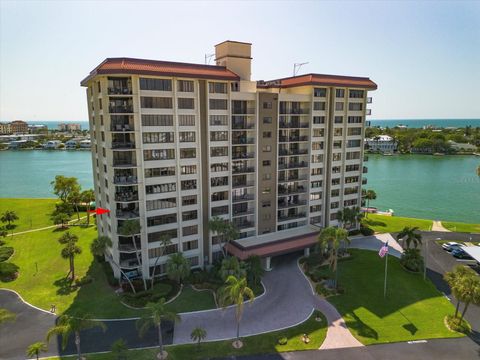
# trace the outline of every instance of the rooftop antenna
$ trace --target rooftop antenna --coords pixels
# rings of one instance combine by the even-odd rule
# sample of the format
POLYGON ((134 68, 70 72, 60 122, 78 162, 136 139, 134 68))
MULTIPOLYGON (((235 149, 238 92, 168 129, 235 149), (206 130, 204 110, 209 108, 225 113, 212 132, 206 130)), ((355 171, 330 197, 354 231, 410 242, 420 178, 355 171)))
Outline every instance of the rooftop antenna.
POLYGON ((309 62, 304 62, 302 63, 294 63, 293 74, 293 76, 296 76, 298 72, 303 65, 309 64, 309 62))
POLYGON ((205 64, 208 65, 209 65, 210 62, 213 56, 215 56, 215 54, 205 54, 205 64))

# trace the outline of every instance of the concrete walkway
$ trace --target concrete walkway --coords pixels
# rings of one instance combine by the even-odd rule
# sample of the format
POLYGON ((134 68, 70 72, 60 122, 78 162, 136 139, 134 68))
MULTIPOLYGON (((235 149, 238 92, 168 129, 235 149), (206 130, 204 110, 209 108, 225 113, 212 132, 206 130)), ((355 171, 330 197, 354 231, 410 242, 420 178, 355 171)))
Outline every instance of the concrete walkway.
MULTIPOLYGON (((13 236, 20 235, 33 232, 41 231, 58 227, 58 225, 53 225, 45 227, 33 229, 20 232, 12 233, 6 235, 8 236, 13 236)), ((84 216, 79 219, 75 219, 68 221, 68 224, 70 224, 74 222, 78 222, 83 219, 87 218, 87 216, 84 216)), ((89 226, 91 226, 95 224, 91 222, 89 226)))
POLYGON ((434 231, 445 232, 449 232, 451 231, 447 229, 442 225, 441 221, 433 221, 432 229, 430 230, 434 231))
POLYGON ((352 237, 351 240, 350 247, 353 248, 363 249, 370 250, 379 251, 382 245, 388 241, 389 247, 389 254, 399 258, 403 252, 403 249, 399 243, 395 239, 391 234, 387 233, 385 234, 381 234, 369 236, 362 236, 352 237))

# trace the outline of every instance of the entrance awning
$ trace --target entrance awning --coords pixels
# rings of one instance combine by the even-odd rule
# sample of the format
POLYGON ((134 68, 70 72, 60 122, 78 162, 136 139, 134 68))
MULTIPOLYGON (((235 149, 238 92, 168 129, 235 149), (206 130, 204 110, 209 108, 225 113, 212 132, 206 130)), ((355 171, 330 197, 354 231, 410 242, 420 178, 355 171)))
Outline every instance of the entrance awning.
POLYGON ((480 264, 480 246, 463 246, 462 249, 480 264))
POLYGON ((295 231, 298 232, 307 232, 299 235, 293 235, 296 232, 291 232, 293 236, 287 237, 282 236, 287 235, 280 232, 269 234, 270 235, 276 235, 277 239, 273 241, 266 237, 265 240, 271 240, 262 242, 262 237, 260 236, 254 245, 247 245, 246 240, 243 245, 241 240, 237 240, 227 244, 226 249, 229 253, 237 257, 241 260, 245 260, 250 256, 256 255, 262 257, 274 256, 301 250, 317 244, 319 231, 317 230, 312 231, 312 227, 308 227, 309 232, 303 231, 295 231))

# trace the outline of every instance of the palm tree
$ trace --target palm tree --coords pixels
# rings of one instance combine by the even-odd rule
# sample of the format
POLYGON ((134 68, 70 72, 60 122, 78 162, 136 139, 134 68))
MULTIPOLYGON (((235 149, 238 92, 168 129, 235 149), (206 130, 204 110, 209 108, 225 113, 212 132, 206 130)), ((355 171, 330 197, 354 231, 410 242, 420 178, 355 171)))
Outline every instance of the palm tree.
POLYGON ((460 323, 461 323, 465 315, 470 304, 480 305, 480 279, 478 275, 474 274, 472 269, 472 272, 468 275, 465 278, 462 282, 463 283, 462 290, 460 293, 460 298, 465 304, 464 309, 462 312, 460 319, 460 323))
POLYGON ((168 259, 166 264, 166 268, 167 276, 172 280, 180 284, 190 273, 190 264, 188 260, 184 257, 182 253, 175 253, 170 255, 168 259))
POLYGON ((457 303, 455 311, 454 317, 457 318, 460 304, 461 294, 464 290, 463 281, 468 274, 469 274, 471 269, 461 265, 457 265, 452 271, 445 273, 444 278, 448 285, 450 286, 452 293, 457 300, 457 303))
POLYGON ((15 321, 16 317, 16 314, 7 310, 7 309, 0 308, 0 324, 4 323, 5 322, 11 322, 15 321))
POLYGON ((92 242, 90 247, 91 253, 95 256, 104 256, 114 265, 118 268, 122 276, 126 279, 129 284, 131 288, 133 293, 137 293, 136 292, 135 288, 130 280, 121 268, 119 264, 114 261, 113 256, 106 250, 110 247, 112 247, 112 242, 110 238, 106 236, 99 236, 92 242))
POLYGON ((75 244, 78 240, 78 236, 69 232, 66 232, 58 239, 59 243, 63 244, 66 246, 62 249, 61 254, 62 258, 69 260, 69 264, 70 268, 67 277, 71 274, 71 279, 74 280, 75 278, 75 271, 74 260, 75 256, 81 253, 82 249, 75 244))
POLYGON ((370 200, 374 200, 378 197, 377 196, 374 190, 367 190, 365 194, 365 199, 367 199, 367 208, 366 217, 368 217, 368 211, 370 200))
POLYGON ((146 306, 146 312, 142 316, 137 322, 137 328, 141 337, 152 327, 156 327, 158 332, 159 354, 159 358, 163 359, 163 353, 164 355, 163 346, 163 340, 161 326, 162 320, 166 320, 173 321, 180 320, 179 316, 174 312, 168 310, 165 305, 165 299, 161 298, 157 303, 148 302, 146 306))
POLYGON ((113 343, 111 347, 111 352, 115 359, 120 360, 127 360, 127 356, 128 348, 126 343, 123 339, 119 339, 113 343))
POLYGON ((338 280, 338 273, 337 269, 338 257, 338 250, 342 243, 344 242, 349 245, 350 241, 348 237, 348 233, 345 229, 333 227, 327 227, 320 232, 318 241, 321 248, 327 248, 329 255, 328 261, 330 269, 335 272, 335 281, 334 279, 335 288, 337 288, 338 280))
POLYGON ((262 276, 264 275, 265 271, 261 263, 261 258, 257 255, 253 255, 248 257, 247 261, 248 268, 247 273, 250 278, 250 279, 255 285, 260 284, 262 276))
POLYGON ((95 195, 93 190, 91 189, 90 189, 83 191, 81 194, 81 201, 86 204, 87 216, 87 225, 89 225, 90 221, 90 206, 91 202, 95 201, 95 195))
POLYGON ((11 223, 19 219, 15 211, 11 210, 6 210, 2 215, 0 219, 0 221, 4 223, 7 222, 7 228, 10 229, 11 227, 11 223))
POLYGON ((230 257, 222 260, 220 268, 218 272, 219 277, 224 281, 231 275, 232 275, 238 278, 242 278, 246 276, 247 273, 243 262, 239 262, 238 258, 234 257, 230 257))
POLYGON ((82 200, 80 189, 80 186, 77 188, 68 195, 68 197, 67 201, 72 205, 75 210, 75 211, 77 214, 77 219, 80 220, 80 218, 79 205, 82 200))
MULTIPOLYGON (((139 269, 141 269, 141 261, 138 248, 137 247, 136 239, 136 235, 141 233, 141 226, 139 220, 125 220, 121 226, 118 230, 118 233, 123 236, 130 236, 134 247, 139 269)), ((147 290, 147 286, 145 277, 142 271, 142 278, 144 286, 144 290, 147 290)))
POLYGON ((231 241, 238 239, 239 235, 239 231, 234 224, 221 218, 217 216, 215 216, 209 220, 208 225, 209 230, 221 238, 220 248, 225 259, 227 257, 227 253, 224 247, 231 241))
POLYGON ((422 242, 422 235, 415 231, 418 231, 418 227, 404 227, 402 231, 398 233, 397 238, 397 240, 404 239, 403 242, 405 246, 406 243, 406 249, 410 248, 410 244, 413 243, 415 250, 422 242))
POLYGON ((151 288, 153 288, 154 284, 156 270, 158 261, 164 254, 167 246, 171 245, 171 238, 169 235, 163 234, 165 235, 161 235, 159 240, 160 244, 160 253, 158 257, 156 259, 154 264, 152 273, 151 278, 151 288))
POLYGON ((204 340, 207 336, 207 331, 203 328, 199 327, 195 327, 192 331, 190 335, 192 341, 196 341, 197 343, 198 349, 200 346, 200 342, 204 340))
POLYGON ((252 290, 247 286, 247 282, 246 278, 242 278, 238 279, 234 276, 229 276, 226 281, 226 285, 222 293, 222 304, 233 304, 236 306, 236 310, 235 314, 237 325, 236 336, 236 340, 240 345, 240 324, 243 312, 245 298, 249 298, 250 304, 254 299, 254 294, 252 290))
POLYGON ((36 342, 32 344, 27 348, 27 350, 26 355, 29 357, 33 357, 35 356, 37 360, 39 359, 39 355, 41 352, 45 352, 48 350, 47 345, 43 342, 36 342))
POLYGON ((48 331, 47 336, 47 343, 50 339, 54 335, 61 336, 62 340, 62 348, 65 349, 68 342, 69 337, 73 334, 75 338, 75 343, 77 351, 78 360, 82 360, 80 342, 81 344, 80 333, 81 331, 97 327, 101 328, 105 333, 106 327, 103 322, 90 320, 86 314, 80 317, 76 317, 68 315, 63 315, 58 318, 57 325, 53 327, 48 331))

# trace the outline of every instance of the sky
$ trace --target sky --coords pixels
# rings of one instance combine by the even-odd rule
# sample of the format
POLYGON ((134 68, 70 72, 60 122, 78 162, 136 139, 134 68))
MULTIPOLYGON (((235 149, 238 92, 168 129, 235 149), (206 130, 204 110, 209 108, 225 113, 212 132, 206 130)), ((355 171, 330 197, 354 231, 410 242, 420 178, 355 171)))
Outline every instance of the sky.
POLYGON ((333 1, 329 2, 317 1, 168 2, 152 1, 0 1, 0 121, 25 120, 88 120, 85 90, 79 83, 95 67, 107 57, 131 57, 185 62, 204 63, 205 54, 213 53, 215 44, 228 39, 252 43, 252 80, 265 80, 291 76, 294 63, 308 62, 299 73, 318 73, 369 77, 378 84, 378 90, 370 94, 373 98, 371 119, 460 118, 480 118, 480 1, 399 1, 333 1))

